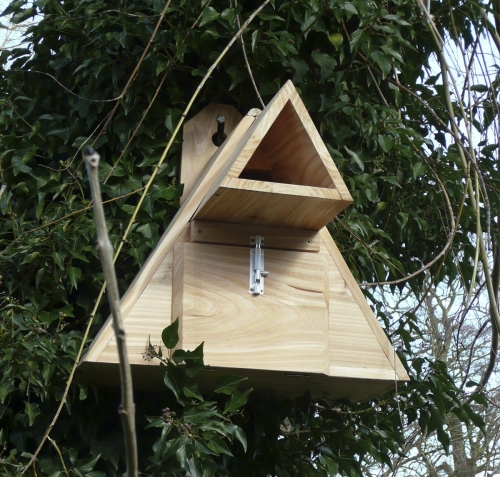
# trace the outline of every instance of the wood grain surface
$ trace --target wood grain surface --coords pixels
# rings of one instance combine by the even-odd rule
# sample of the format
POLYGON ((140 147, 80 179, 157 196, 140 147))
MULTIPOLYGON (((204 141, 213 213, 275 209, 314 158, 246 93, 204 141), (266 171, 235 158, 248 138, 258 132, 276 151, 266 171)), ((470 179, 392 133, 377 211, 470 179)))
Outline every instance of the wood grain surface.
MULTIPOLYGON (((320 231, 321 239, 345 285, 345 289, 351 294, 356 304, 357 309, 361 312, 373 336, 378 343, 383 354, 375 361, 380 369, 388 369, 392 368, 396 372, 397 380, 410 380, 401 362, 397 356, 392 345, 374 315, 363 294, 336 245, 328 230, 325 228, 320 231), (383 359, 384 355, 387 363, 383 359)), ((372 359, 375 359, 369 354, 376 353, 376 347, 370 352, 362 351, 369 349, 366 342, 362 342, 358 345, 356 345, 356 338, 349 328, 350 321, 346 320, 344 315, 341 315, 337 326, 335 320, 332 320, 332 329, 344 329, 343 333, 347 334, 346 339, 351 339, 351 347, 354 346, 359 349, 361 354, 366 353, 362 361, 358 365, 362 368, 364 362, 366 367, 371 367, 372 359), (340 323, 341 319, 345 324, 340 323)), ((351 358, 345 354, 339 353, 337 357, 332 357, 332 365, 344 365, 347 360, 354 359, 355 352, 351 358)), ((353 327, 362 327, 361 333, 368 336, 368 331, 362 322, 359 312, 355 315, 358 317, 353 324, 353 327)), ((333 282, 337 288, 341 283, 338 278, 332 277, 333 282)), ((330 271, 334 270, 330 262, 329 269, 330 271)), ((335 288, 332 295, 335 296, 335 288)), ((333 346, 331 351, 335 353, 333 346)), ((339 288, 337 292, 342 292, 339 288)))
POLYGON ((183 131, 181 174, 180 180, 184 185, 183 195, 180 200, 181 205, 189 194, 213 155, 217 151, 218 147, 213 143, 212 138, 213 134, 217 131, 217 119, 219 115, 225 116, 224 132, 228 137, 243 117, 233 106, 221 104, 210 104, 184 124, 183 131))
POLYGON ((265 250, 265 268, 270 274, 265 280, 265 295, 255 296, 249 293, 249 249, 237 247, 185 243, 183 247, 184 255, 184 275, 182 327, 184 349, 193 349, 204 340, 205 362, 210 365, 246 368, 317 372, 327 373, 328 369, 328 282, 327 265, 323 255, 300 252, 271 250, 265 250))
POLYGON ((293 229, 256 225, 258 226, 249 225, 202 221, 194 220, 191 223, 191 236, 190 241, 194 243, 203 243, 249 247, 251 236, 259 235, 264 238, 263 248, 300 251, 317 253, 320 249, 320 240, 318 232, 309 230, 293 229))
MULTIPOLYGON (((324 192, 336 195, 337 190, 322 189, 318 197, 305 196, 297 193, 294 189, 300 187, 287 184, 256 183, 258 181, 240 180, 239 183, 249 183, 250 189, 258 189, 261 184, 263 189, 269 188, 270 192, 255 190, 221 187, 217 191, 195 215, 195 219, 199 220, 214 221, 243 224, 261 225, 314 230, 318 230, 331 220, 331 217, 345 207, 345 201, 324 197, 324 192), (284 192, 277 193, 280 188, 284 192)), ((313 195, 316 188, 304 187, 313 195)))

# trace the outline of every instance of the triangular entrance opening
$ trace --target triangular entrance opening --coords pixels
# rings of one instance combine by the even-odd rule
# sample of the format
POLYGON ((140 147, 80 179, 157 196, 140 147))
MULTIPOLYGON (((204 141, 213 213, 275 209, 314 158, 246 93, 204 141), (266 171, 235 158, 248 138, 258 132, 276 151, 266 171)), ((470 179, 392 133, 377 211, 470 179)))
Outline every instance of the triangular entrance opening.
POLYGON ((334 189, 336 188, 331 176, 305 128, 301 119, 290 100, 285 105, 273 123, 239 176, 238 178, 242 179, 334 189))

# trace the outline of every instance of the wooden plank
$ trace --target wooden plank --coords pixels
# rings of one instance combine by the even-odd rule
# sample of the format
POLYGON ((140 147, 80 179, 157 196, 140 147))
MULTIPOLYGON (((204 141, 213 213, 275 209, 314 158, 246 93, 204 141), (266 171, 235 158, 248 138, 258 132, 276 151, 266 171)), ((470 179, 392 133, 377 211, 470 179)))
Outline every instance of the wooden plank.
POLYGON ((352 198, 322 139, 292 83, 288 81, 263 111, 259 119, 249 131, 249 137, 234 163, 227 173, 227 177, 238 178, 248 164, 259 163, 274 164, 270 167, 266 165, 265 170, 277 169, 275 181, 324 187, 337 189, 342 199, 348 203, 352 203, 352 198))
POLYGON ((341 200, 341 197, 339 193, 336 189, 332 189, 310 186, 297 185, 286 183, 280 183, 241 179, 229 178, 225 178, 222 182, 220 187, 223 188, 239 190, 245 190, 276 194, 282 194, 294 196, 305 197, 330 199, 332 202, 341 200))
POLYGON ((184 268, 184 249, 187 244, 184 243, 180 244, 174 244, 173 275, 173 284, 171 305, 172 307, 171 311, 172 323, 177 319, 179 320, 179 342, 177 347, 180 347, 183 342, 183 330, 184 326, 183 313, 184 268))
POLYGON ((184 185, 184 191, 180 201, 181 205, 190 192, 211 158, 218 148, 212 141, 212 136, 217 130, 217 119, 220 114, 225 116, 224 132, 227 136, 231 133, 243 117, 233 106, 221 104, 210 104, 196 115, 184 124, 183 131, 182 159, 180 180, 184 185))
MULTIPOLYGON (((266 192, 223 188, 221 187, 193 217, 198 220, 225 222, 241 224, 252 224, 314 230, 318 230, 326 225, 332 218, 339 207, 343 208, 347 204, 343 201, 333 201, 329 198, 319 197, 305 197, 294 194, 278 194, 266 192)), ((335 193, 335 190, 323 189, 335 193)), ((298 186, 283 185, 287 187, 296 187, 298 186)))
MULTIPOLYGON (((126 335, 128 356, 130 363, 149 365, 150 364, 157 364, 150 361, 145 361, 143 356, 150 338, 153 345, 161 345, 161 334, 164 328, 169 325, 171 321, 172 267, 173 251, 169 251, 129 314, 124 321, 126 335)), ((116 339, 111 325, 99 343, 100 353, 96 347, 97 361, 106 362, 118 363, 118 357, 116 339)))
MULTIPOLYGON (((185 227, 210 188, 232 155, 233 150, 240 142, 242 138, 255 120, 255 116, 247 115, 243 119, 233 131, 226 141, 212 157, 206 169, 206 173, 201 176, 185 201, 180 208, 149 257, 123 297, 121 303, 122 316, 125 319, 171 248, 185 227)), ((81 361, 97 361, 100 355, 110 340, 113 332, 111 326, 111 318, 110 316, 101 329, 87 353, 81 361)))
MULTIPOLYGON (((394 381, 394 369, 387 358, 371 328, 334 262, 324 244, 322 242, 322 249, 320 253, 325 255, 329 268, 330 308, 329 316, 330 320, 329 328, 330 336, 330 375, 335 375, 341 369, 350 369, 351 377, 361 377, 368 378, 373 377, 373 371, 368 371, 368 369, 379 369, 380 373, 391 374, 394 381), (363 369, 366 369, 366 375, 363 376, 363 369)), ((382 375, 376 376, 382 380, 382 375)), ((348 376, 344 373, 339 376, 348 376)))
MULTIPOLYGON (((232 198, 222 187, 259 191, 279 194, 285 192, 291 195, 301 195, 337 199, 337 203, 332 203, 328 212, 326 203, 320 204, 324 215, 313 217, 319 204, 315 201, 295 202, 295 210, 308 220, 298 219, 298 224, 294 224, 289 214, 290 209, 288 198, 279 203, 274 203, 273 207, 283 204, 285 211, 280 214, 276 211, 265 225, 319 230, 351 203, 352 199, 329 154, 304 107, 298 113, 296 107, 301 102, 292 83, 287 82, 259 116, 235 150, 231 159, 200 205, 195 217, 200 220, 220 221, 253 224, 257 224, 268 197, 260 198, 256 195, 246 195, 237 193, 232 198), (271 174, 275 176, 264 180, 255 180, 255 176, 247 180, 239 177, 256 153, 263 157, 256 162, 272 163, 271 174), (228 200, 231 205, 244 204, 247 210, 242 212, 248 216, 244 219, 234 220, 235 212, 228 217, 223 217, 228 200), (318 153, 317 142, 322 143, 322 154, 318 153), (285 218, 285 223, 279 222, 280 216, 285 218), (309 137, 314 130, 314 138, 309 137), (300 185, 305 189, 297 189, 300 185)), ((250 170, 256 167, 269 172, 269 167, 251 165, 250 170)))
POLYGON ((318 253, 320 249, 320 240, 318 232, 314 231, 297 229, 290 229, 274 227, 224 223, 220 222, 212 222, 193 220, 191 223, 191 242, 249 247, 250 245, 249 237, 257 235, 264 237, 263 249, 274 249, 289 250, 318 253))
MULTIPOLYGON (((330 376, 359 379, 382 380, 389 381, 388 387, 394 387, 394 382, 397 377, 393 368, 389 369, 382 369, 375 367, 370 367, 366 366, 361 368, 350 366, 330 366, 329 372, 330 376)), ((376 397, 375 393, 372 397, 376 397)))
MULTIPOLYGON (((338 271, 345 282, 345 286, 349 291, 363 315, 373 334, 380 346, 383 353, 393 369, 396 371, 398 380, 409 380, 407 373, 395 352, 389 340, 382 329, 348 267, 326 227, 320 231, 320 236, 322 241, 330 255, 338 271)), ((347 359, 355 359, 356 353, 352 353, 350 357, 341 360, 344 366, 347 359)), ((348 332, 349 326, 347 322, 343 332, 348 332)), ((338 365, 334 361, 331 365, 338 365)), ((370 359, 370 357, 365 356, 365 359, 370 359)), ((331 302, 331 307, 334 306, 331 302)))
POLYGON ((249 250, 238 247, 185 243, 184 251, 183 349, 193 349, 203 341, 205 345, 205 362, 210 365, 249 369, 269 369, 296 372, 328 372, 328 286, 327 265, 323 256, 308 253, 276 250, 265 250, 265 268, 270 274, 265 280, 264 295, 254 296, 248 290, 249 250))

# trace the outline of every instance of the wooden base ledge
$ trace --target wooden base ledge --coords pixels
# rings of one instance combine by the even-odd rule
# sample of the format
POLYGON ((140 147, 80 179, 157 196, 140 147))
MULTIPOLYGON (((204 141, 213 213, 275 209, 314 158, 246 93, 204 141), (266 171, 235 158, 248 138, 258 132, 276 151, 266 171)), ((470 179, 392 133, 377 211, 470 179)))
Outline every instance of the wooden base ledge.
MULTIPOLYGON (((207 394, 213 392, 216 377, 225 374, 232 374, 249 378, 240 384, 241 389, 254 388, 253 394, 274 393, 277 398, 295 398, 303 395, 308 390, 314 399, 322 398, 334 401, 345 400, 352 402, 364 402, 395 389, 394 379, 364 379, 349 377, 332 377, 322 374, 256 370, 250 369, 220 368, 208 367, 206 371, 202 372, 196 380, 202 393, 207 394)), ((102 386, 119 387, 119 370, 115 363, 106 363, 84 362, 79 365, 75 378, 76 382, 88 385, 92 383, 102 386)), ((131 365, 133 378, 134 390, 143 391, 160 392, 167 389, 163 383, 164 371, 160 366, 131 365)), ((352 369, 356 374, 361 375, 361 370, 352 369)), ((400 383, 398 387, 404 385, 400 383)))

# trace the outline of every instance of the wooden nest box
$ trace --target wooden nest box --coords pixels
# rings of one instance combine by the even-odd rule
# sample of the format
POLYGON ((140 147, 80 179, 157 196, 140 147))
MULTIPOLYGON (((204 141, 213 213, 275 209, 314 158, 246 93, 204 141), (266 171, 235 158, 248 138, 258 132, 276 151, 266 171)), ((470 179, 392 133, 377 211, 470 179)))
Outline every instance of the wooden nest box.
MULTIPOLYGON (((230 372, 249 377, 248 385, 258 389, 272 388, 280 396, 294 397, 308 391, 315 397, 327 395, 335 399, 366 400, 393 388, 396 382, 408 380, 408 376, 376 319, 325 226, 352 202, 349 192, 292 83, 288 82, 263 111, 253 110, 243 118, 230 106, 210 105, 185 124, 181 181, 186 185, 181 207, 122 300, 129 356, 137 386, 150 386, 159 364, 142 358, 149 341, 156 345, 161 344, 161 331, 178 317, 181 349, 193 349, 204 341, 205 361, 215 375, 230 372), (227 138, 219 148, 212 141, 219 115, 224 115, 227 138)), ((118 358, 112 324, 108 319, 80 366, 82 372, 98 380, 109 381, 109 370, 116 368, 118 358)))

